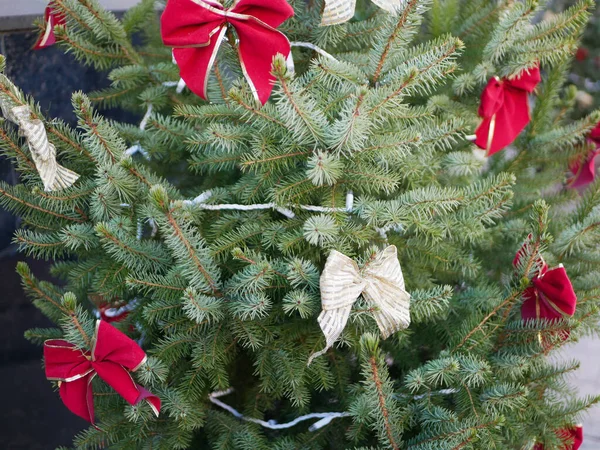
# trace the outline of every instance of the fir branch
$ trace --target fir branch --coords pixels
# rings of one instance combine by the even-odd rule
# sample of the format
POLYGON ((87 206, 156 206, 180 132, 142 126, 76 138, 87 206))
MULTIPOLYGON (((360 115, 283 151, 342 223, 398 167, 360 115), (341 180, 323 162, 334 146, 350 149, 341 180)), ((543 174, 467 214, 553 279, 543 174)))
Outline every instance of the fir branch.
POLYGON ((381 74, 387 58, 398 35, 409 19, 410 16, 417 7, 419 0, 409 0, 404 6, 402 13, 393 31, 390 35, 381 54, 372 78, 372 83, 376 83, 378 81, 381 74))

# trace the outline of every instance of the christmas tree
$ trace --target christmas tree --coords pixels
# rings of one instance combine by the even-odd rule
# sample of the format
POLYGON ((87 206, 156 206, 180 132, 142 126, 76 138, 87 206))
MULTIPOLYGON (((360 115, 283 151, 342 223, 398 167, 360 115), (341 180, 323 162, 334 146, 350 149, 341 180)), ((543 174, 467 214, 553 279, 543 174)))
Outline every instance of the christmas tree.
POLYGON ((581 415, 600 397, 576 398, 567 378, 579 365, 549 358, 582 336, 597 332, 600 291, 600 183, 581 180, 588 158, 596 152, 595 131, 600 112, 581 117, 574 110, 576 89, 565 83, 594 1, 580 0, 567 10, 540 21, 546 3, 533 0, 399 0, 395 1, 169 0, 157 14, 155 0, 144 0, 119 19, 92 0, 52 0, 37 47, 56 43, 85 63, 109 71, 110 89, 71 97, 78 127, 46 118, 38 106, 6 77, 0 75, 0 105, 6 121, 0 129, 0 148, 21 172, 20 185, 0 184, 0 204, 24 218, 15 240, 25 254, 53 260, 53 274, 65 282, 59 286, 37 279, 24 263, 18 266, 25 290, 57 327, 30 330, 25 337, 44 346, 46 375, 56 384, 66 407, 93 424, 74 439, 74 448, 171 449, 544 449, 579 448, 581 415), (97 109, 117 106, 144 115, 140 125, 106 121, 97 109))

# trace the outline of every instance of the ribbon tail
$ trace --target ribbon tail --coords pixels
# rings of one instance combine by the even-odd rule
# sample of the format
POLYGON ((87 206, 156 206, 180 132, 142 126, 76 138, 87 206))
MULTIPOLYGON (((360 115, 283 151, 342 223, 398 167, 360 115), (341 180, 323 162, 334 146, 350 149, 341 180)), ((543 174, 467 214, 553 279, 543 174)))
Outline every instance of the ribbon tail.
POLYGON ((388 12, 393 13, 397 12, 399 11, 401 7, 403 2, 400 0, 372 0, 373 3, 388 12))
POLYGON ((326 338, 326 345, 324 349, 311 355, 306 366, 309 366, 315 358, 324 354, 330 349, 343 332, 351 312, 352 304, 351 305, 330 310, 323 310, 318 317, 318 322, 326 338))
POLYGON ((91 383, 95 373, 92 373, 84 377, 68 382, 60 382, 60 386, 59 393, 62 400, 66 407, 72 412, 90 423, 94 424, 94 412, 93 395, 91 383))
POLYGON ((211 36, 211 41, 207 46, 186 48, 175 48, 173 51, 173 56, 177 64, 180 68, 180 75, 190 90, 207 101, 208 82, 211 70, 214 64, 219 49, 224 36, 227 30, 226 26, 221 26, 216 33, 211 36))
POLYGON ((238 52, 243 73, 257 101, 264 105, 268 100, 271 94, 275 80, 272 70, 273 58, 278 54, 282 54, 286 59, 291 51, 291 46, 286 36, 282 33, 253 17, 244 21, 231 19, 239 38, 238 52))
POLYGON ((36 50, 42 49, 48 47, 52 45, 56 42, 53 31, 54 27, 54 20, 53 13, 49 11, 49 7, 47 7, 45 13, 45 28, 43 33, 38 39, 34 45, 33 49, 36 50))
POLYGON ((99 376, 130 404, 135 405, 138 401, 140 394, 136 384, 132 378, 130 372, 121 365, 111 361, 103 361, 101 362, 97 362, 94 366, 99 376))
POLYGON ((65 189, 73 185, 79 178, 78 174, 62 166, 57 164, 56 169, 54 181, 49 185, 46 191, 54 191, 58 190, 65 189))
POLYGON ((159 397, 153 394, 142 386, 138 384, 136 384, 139 394, 138 398, 135 404, 137 404, 144 400, 148 403, 154 414, 158 417, 160 412, 161 406, 161 401, 159 397))
POLYGON ((410 324, 410 316, 407 308, 382 308, 381 306, 379 310, 374 312, 373 314, 381 333, 382 337, 386 339, 391 335, 402 329, 407 328, 410 324))
POLYGON ((31 155, 40 176, 43 182, 45 191, 53 191, 66 188, 72 185, 80 176, 76 173, 58 164, 56 158, 56 148, 48 139, 44 123, 40 119, 31 119, 31 109, 27 106, 13 107, 9 116, 15 119, 19 127, 20 131, 26 139, 31 155))

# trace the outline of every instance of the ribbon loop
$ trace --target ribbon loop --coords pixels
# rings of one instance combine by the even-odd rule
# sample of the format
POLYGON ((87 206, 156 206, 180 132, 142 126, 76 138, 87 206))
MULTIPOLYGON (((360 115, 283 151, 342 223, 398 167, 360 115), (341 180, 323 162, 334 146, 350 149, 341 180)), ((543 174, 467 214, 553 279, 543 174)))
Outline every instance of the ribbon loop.
POLYGON ((79 349, 72 343, 62 340, 49 340, 44 343, 44 355, 47 379, 60 381, 60 394, 61 398, 69 410, 93 424, 94 420, 94 414, 93 395, 91 381, 97 375, 123 397, 129 404, 134 405, 143 400, 147 401, 157 416, 160 410, 160 399, 135 383, 130 373, 140 367, 146 361, 146 355, 137 343, 104 321, 97 321, 92 352, 79 349))
POLYGON ((361 294, 374 308, 372 313, 384 338, 388 337, 395 332, 410 325, 410 296, 406 291, 403 277, 395 246, 390 246, 381 252, 377 253, 373 259, 365 264, 361 271, 356 262, 339 252, 333 250, 328 258, 321 276, 320 285, 322 304, 322 311, 318 318, 319 324, 326 338, 326 347, 310 356, 308 364, 315 358, 323 354, 332 346, 342 333, 348 320, 353 305, 361 294))
MULTIPOLYGON (((321 23, 322 26, 327 26, 339 24, 346 22, 353 18, 356 6, 356 0, 325 0, 325 6, 321 23)), ((404 0, 372 0, 374 4, 390 13, 394 13, 398 11, 406 1, 404 0)))

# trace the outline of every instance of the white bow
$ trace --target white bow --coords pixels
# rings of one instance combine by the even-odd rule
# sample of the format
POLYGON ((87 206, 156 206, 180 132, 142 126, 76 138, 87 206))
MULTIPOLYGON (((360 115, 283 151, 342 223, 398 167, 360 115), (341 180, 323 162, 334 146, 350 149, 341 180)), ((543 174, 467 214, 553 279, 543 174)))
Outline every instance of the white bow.
POLYGON ((43 182, 45 191, 54 191, 66 188, 72 185, 80 177, 76 173, 58 164, 56 160, 56 150, 53 144, 49 142, 44 124, 40 119, 32 119, 30 107, 25 105, 13 107, 9 102, 0 98, 0 107, 5 118, 18 126, 21 135, 25 137, 33 160, 40 176, 43 182))
POLYGON ((309 358, 308 365, 315 358, 323 354, 332 346, 342 333, 348 320, 353 305, 361 294, 375 309, 372 313, 378 325, 384 339, 399 330, 408 327, 410 323, 410 296, 405 290, 405 285, 395 246, 390 246, 380 252, 360 269, 355 261, 337 251, 332 251, 328 258, 320 279, 320 287, 322 303, 322 311, 317 319, 326 339, 326 347, 321 351, 315 353, 309 358))
MULTIPOLYGON (((338 24, 346 22, 354 16, 356 0, 325 0, 325 8, 323 14, 321 25, 325 26, 338 24)), ((371 0, 379 7, 391 13, 398 11, 400 7, 404 4, 405 0, 371 0)))

